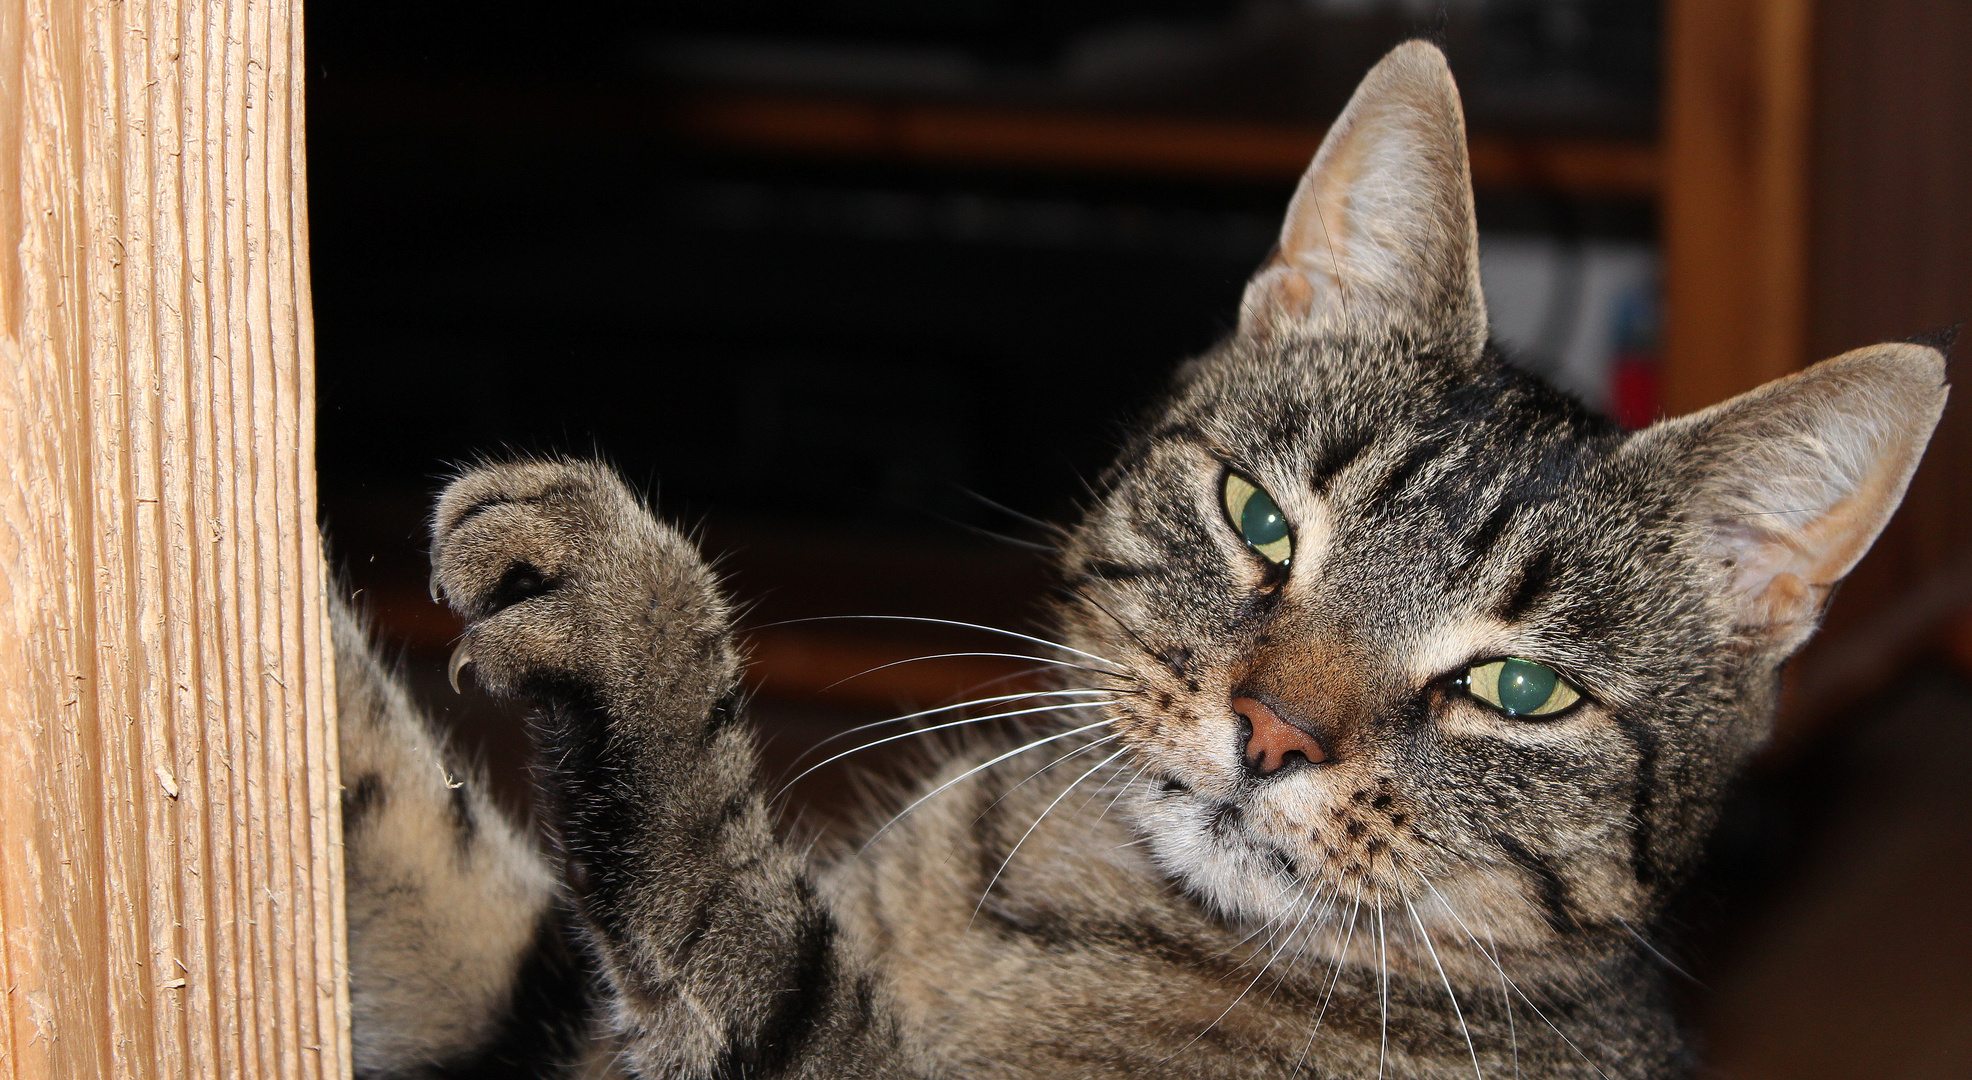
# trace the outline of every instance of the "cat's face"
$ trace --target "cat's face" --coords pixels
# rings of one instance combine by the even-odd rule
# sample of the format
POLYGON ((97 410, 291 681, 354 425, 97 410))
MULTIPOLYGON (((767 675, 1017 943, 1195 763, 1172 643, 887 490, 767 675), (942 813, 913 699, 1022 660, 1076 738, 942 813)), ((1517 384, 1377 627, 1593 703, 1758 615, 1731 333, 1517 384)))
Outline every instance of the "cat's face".
POLYGON ((1765 733, 1779 664, 1810 633, 1821 602, 1893 510, 1944 397, 1936 353, 1906 345, 1853 354, 1694 416, 1627 435, 1486 353, 1458 104, 1435 51, 1406 46, 1373 72, 1318 157, 1291 210, 1281 252, 1250 288, 1239 334, 1182 374, 1173 397, 1114 466, 1063 560, 1073 594, 1061 609, 1067 640, 1124 671, 1110 716, 1137 778, 1127 803, 1157 860, 1178 880, 1219 909, 1257 920, 1360 906, 1433 923, 1453 939, 1479 925, 1502 946, 1622 930, 1649 916, 1701 844, 1734 769, 1765 733))
POLYGON ((1442 898, 1500 934, 1638 917, 1649 885, 1685 854, 1690 837, 1653 838, 1650 825, 1676 801, 1675 820, 1706 816, 1722 772, 1753 742, 1764 697, 1734 668, 1730 619, 1710 598, 1712 573, 1700 535, 1679 520, 1678 478, 1626 454, 1623 435, 1532 380, 1477 355, 1416 357, 1407 342, 1308 341, 1265 351, 1229 350, 1203 365, 1113 475, 1071 558, 1074 644, 1124 664, 1131 674, 1114 712, 1145 774, 1133 804, 1156 856, 1191 887, 1229 909, 1265 917, 1314 892, 1348 901, 1442 898), (1297 745, 1263 729, 1283 722, 1311 742, 1297 745), (1286 529, 1267 525, 1268 498, 1286 529))

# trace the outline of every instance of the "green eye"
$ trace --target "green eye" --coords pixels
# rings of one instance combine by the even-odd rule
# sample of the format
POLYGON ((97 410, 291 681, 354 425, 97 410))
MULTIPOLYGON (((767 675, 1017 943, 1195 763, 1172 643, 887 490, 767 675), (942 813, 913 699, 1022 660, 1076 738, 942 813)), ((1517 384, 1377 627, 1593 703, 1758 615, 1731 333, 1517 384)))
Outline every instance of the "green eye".
POLYGON ((1224 485, 1224 502, 1230 521, 1248 545, 1270 562, 1284 566, 1290 562, 1293 544, 1286 518, 1272 497, 1252 482, 1237 474, 1228 472, 1224 485))
POLYGON ((1509 658, 1475 665, 1468 670, 1466 682, 1469 691, 1473 696, 1511 716, 1544 716, 1560 712, 1576 702, 1581 694, 1548 665, 1523 659, 1509 658))

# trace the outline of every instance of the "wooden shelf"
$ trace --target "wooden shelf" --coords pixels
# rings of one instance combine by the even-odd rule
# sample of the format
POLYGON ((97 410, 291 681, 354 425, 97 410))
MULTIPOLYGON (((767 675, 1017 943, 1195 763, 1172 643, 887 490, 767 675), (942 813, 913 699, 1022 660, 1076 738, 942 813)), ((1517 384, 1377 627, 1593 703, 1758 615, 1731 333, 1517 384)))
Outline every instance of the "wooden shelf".
MULTIPOLYGON (((1290 181, 1302 174, 1320 142, 1324 129, 1293 125, 992 107, 730 93, 699 93, 682 98, 668 114, 679 131, 710 144, 755 151, 940 164, 1144 174, 1215 179, 1290 181)), ((1661 170, 1656 146, 1640 141, 1503 136, 1476 132, 1470 139, 1474 179, 1480 188, 1552 191, 1591 197, 1654 198, 1661 170)))
MULTIPOLYGON (((445 133, 478 132, 507 139, 526 131, 585 137, 679 136, 715 148, 800 157, 1209 180, 1291 182, 1305 170, 1326 130, 1315 126, 1042 108, 704 90, 606 92, 560 86, 473 85, 451 82, 361 80, 325 85, 311 105, 314 121, 380 131, 445 133)), ((1541 191, 1596 198, 1655 199, 1660 191, 1661 156, 1654 142, 1632 139, 1511 136, 1481 131, 1470 136, 1473 176, 1480 189, 1541 191)))

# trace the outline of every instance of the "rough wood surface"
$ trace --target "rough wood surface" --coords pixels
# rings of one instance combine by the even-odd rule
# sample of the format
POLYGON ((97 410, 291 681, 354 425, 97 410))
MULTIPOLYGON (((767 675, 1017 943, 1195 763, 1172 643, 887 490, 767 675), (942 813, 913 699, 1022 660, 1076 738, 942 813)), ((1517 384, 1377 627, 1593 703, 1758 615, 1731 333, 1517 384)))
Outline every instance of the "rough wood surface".
POLYGON ((0 1058, 0 1077, 337 1077, 348 1073, 338 796, 322 560, 315 525, 312 343, 307 284, 299 4, 291 3, 0 0, 0 489, 0 1058))

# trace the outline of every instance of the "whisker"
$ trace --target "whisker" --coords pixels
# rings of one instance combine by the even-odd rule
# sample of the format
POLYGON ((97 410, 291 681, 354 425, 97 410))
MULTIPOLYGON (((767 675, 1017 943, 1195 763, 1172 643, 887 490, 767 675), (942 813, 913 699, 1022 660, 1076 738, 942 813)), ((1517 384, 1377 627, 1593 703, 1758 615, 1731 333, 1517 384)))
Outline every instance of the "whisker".
POLYGON ((1675 963, 1627 921, 1618 916, 1612 917, 1654 957, 1672 971, 1697 986, 1708 989, 1704 983, 1675 963))
MULTIPOLYGON (((977 692, 1015 680, 1037 675, 1047 669, 1040 664, 1061 665, 1069 662, 1029 656, 1025 658, 1037 661, 1037 666, 1018 670, 980 682, 969 687, 966 692, 977 692)), ((1088 669, 1094 673, 1113 678, 1115 673, 1099 669, 1088 669)))
POLYGON ((981 705, 998 704, 1027 698, 1081 696, 1136 691, 1116 691, 1105 688, 1067 688, 1056 690, 1037 690, 984 697, 923 710, 855 726, 820 740, 810 747, 789 764, 790 769, 824 746, 860 732, 937 714, 981 705))
MULTIPOLYGON (((1275 928, 1277 920, 1270 917, 1260 926, 1212 955, 1216 958, 1222 958, 1231 955, 1232 952, 1263 933, 1267 933, 1275 928)), ((1302 882, 1295 903, 1299 903, 1301 899, 1306 897, 1308 882, 1302 882)))
POLYGON ((950 626, 1002 635, 1036 644, 1046 648, 1059 650, 1119 669, 1115 674, 1134 679, 1122 664, 1101 656, 1031 635, 975 623, 933 617, 898 615, 840 615, 798 618, 765 624, 754 629, 762 629, 810 622, 866 620, 901 621, 950 626))
POLYGON ((1337 954, 1336 960, 1314 1023, 1291 1075, 1298 1073, 1301 1065, 1305 1061, 1320 1030, 1328 1005, 1339 982, 1348 954, 1362 906, 1359 902, 1352 902, 1349 923, 1343 943, 1337 954))
POLYGON ((973 819, 975 824, 981 820, 1018 788, 1071 757, 1079 755, 1094 746, 1100 745, 1114 738, 1121 737, 1119 733, 1088 742, 1071 750, 1031 773, 1010 787, 985 808, 973 819))
POLYGON ((922 511, 929 516, 950 526, 979 536, 1012 546, 1050 556, 1058 554, 1059 549, 1052 545, 1009 535, 946 515, 926 510, 922 511))
POLYGON ((1324 904, 1321 915, 1315 919, 1315 927, 1296 945, 1294 955, 1276 978, 1268 996, 1269 1003, 1275 999, 1291 971, 1299 965, 1311 946, 1320 927, 1334 910, 1339 894, 1339 889, 1329 887, 1329 883, 1322 883, 1317 889, 1315 899, 1310 902, 1311 909, 1319 902, 1324 904), (1327 896, 1324 902, 1323 893, 1327 896))
POLYGON ((1462 1034, 1467 1043, 1474 1067, 1476 1080, 1484 1080, 1474 1043, 1454 990, 1427 931, 1413 904, 1407 897, 1404 903, 1427 948, 1449 997, 1462 1034))
POLYGON ((999 658, 1029 660, 1042 664, 1062 667, 1098 675, 1113 677, 1116 673, 1071 662, 1022 654, 988 651, 967 651, 909 657, 879 665, 839 679, 821 689, 826 691, 858 678, 901 665, 924 661, 957 658, 999 658))
MULTIPOLYGON (((1236 1007, 1268 972, 1286 945, 1305 922, 1314 905, 1310 902, 1293 928, 1283 936, 1279 930, 1289 916, 1269 917, 1263 925, 1262 930, 1272 929, 1267 942, 1261 948, 1262 952, 1271 947, 1272 951, 1253 978, 1224 1010, 1182 1046, 1162 1060, 1161 1064, 1168 1065, 1206 1035, 1236 1007)), ((1290 911, 1307 899, 1308 884, 1303 882, 1290 911)), ((1241 941, 1249 940, 1262 931, 1256 931, 1241 941)))
MULTIPOLYGON (((1262 934, 1267 934, 1267 940, 1260 948, 1270 948, 1280 937, 1280 929, 1289 915, 1284 914, 1280 916, 1270 916, 1257 928, 1214 955, 1218 957, 1227 957, 1236 949, 1262 934)), ((1288 907, 1289 914, 1306 896, 1307 884, 1303 883, 1297 891, 1295 899, 1288 907)), ((1251 962, 1250 958, 1234 967, 1235 972, 1251 962)), ((1205 1030, 1211 1029, 1209 1024, 1205 1030)))
POLYGON ((1387 963, 1387 945, 1383 915, 1383 903, 1379 886, 1377 892, 1375 909, 1378 944, 1380 1012, 1380 1040, 1378 1070, 1378 1080, 1382 1080, 1387 1057, 1389 973, 1387 963))
POLYGON ((1096 730, 1110 723, 1107 719, 1042 738, 1005 752, 969 769, 917 799, 874 832, 857 851, 858 858, 892 826, 931 798, 987 768, 1050 742, 1096 730))
POLYGON ((1072 538, 1072 532, 1064 526, 1017 511, 968 488, 960 487, 962 493, 988 507, 1065 539, 1072 538))
MULTIPOLYGON (((1096 823, 1100 824, 1120 799, 1143 775, 1150 767, 1150 761, 1145 761, 1129 779, 1119 786, 1117 791, 1105 808, 1097 817, 1096 823)), ((1086 802, 1077 810, 1078 814, 1086 811, 1088 803, 1086 802)), ((1101 793, 1099 789, 1091 798, 1100 797, 1101 793)))
MULTIPOLYGON (((992 889, 1024 842, 1058 804, 1084 780, 1128 751, 1128 747, 1124 747, 1103 760, 1065 787, 1048 805, 1016 842, 985 887, 968 925, 976 919, 992 889)), ((1094 745, 1121 737, 1121 733, 1116 733, 1094 741, 1090 745, 1094 745)))
POLYGON ((1144 651, 1146 655, 1154 656, 1158 653, 1132 626, 1100 602, 1073 586, 1061 585, 1056 589, 1089 604, 1112 621, 1135 641, 1144 651))
MULTIPOLYGON (((1316 908, 1321 889, 1317 885, 1315 894, 1311 897, 1309 891, 1311 883, 1303 882, 1298 890, 1296 898, 1289 910, 1299 907, 1302 913, 1293 926, 1284 934, 1277 934, 1270 938, 1269 945, 1273 951, 1258 973, 1241 994, 1212 1024, 1207 1026, 1206 1032, 1233 1009, 1265 974, 1303 927, 1316 908)), ((1279 921, 1285 922, 1285 916, 1279 921)))
POLYGON ((1104 707, 1109 701, 1054 703, 1040 706, 991 714, 979 717, 970 717, 915 729, 862 744, 834 755, 806 769, 785 784, 784 790, 813 772, 843 758, 877 746, 902 739, 967 725, 1037 713, 1104 707))
MULTIPOLYGON (((1508 1025, 1515 1080, 1520 1079, 1520 1069, 1518 1057, 1517 1030, 1512 1000, 1507 988, 1503 971, 1499 971, 1500 980, 1500 991, 1508 1025)), ((1489 931, 1489 940, 1493 946, 1493 951, 1497 952, 1497 942, 1493 941, 1489 931)))
POLYGON ((1505 971, 1494 954, 1487 951, 1463 919, 1422 872, 1413 867, 1412 872, 1417 874, 1426 886, 1438 899, 1473 944, 1492 964, 1502 979, 1540 1019, 1604 1080, 1609 1080, 1608 1074, 1553 1022, 1532 1000, 1505 971))

